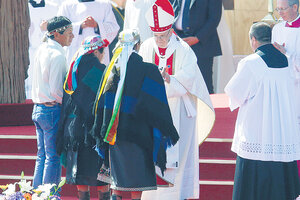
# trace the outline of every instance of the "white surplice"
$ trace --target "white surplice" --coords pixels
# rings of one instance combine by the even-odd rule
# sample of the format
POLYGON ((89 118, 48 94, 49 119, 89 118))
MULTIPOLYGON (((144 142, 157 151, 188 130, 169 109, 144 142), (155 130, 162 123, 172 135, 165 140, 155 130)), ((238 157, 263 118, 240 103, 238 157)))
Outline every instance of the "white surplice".
POLYGON ((232 151, 243 158, 254 160, 289 162, 300 159, 300 138, 295 109, 295 100, 293 88, 294 80, 290 72, 289 67, 281 68, 269 68, 258 54, 253 54, 241 60, 238 66, 237 72, 234 75, 225 88, 225 92, 230 98, 230 108, 233 110, 239 107, 232 147, 232 151))
POLYGON ((298 112, 298 118, 299 128, 300 126, 300 47, 300 28, 285 27, 286 22, 284 21, 275 25, 272 31, 272 42, 276 42, 281 45, 285 44, 286 54, 288 58, 290 68, 291 72, 295 78, 295 82, 296 100, 297 107, 296 108, 298 112))
MULTIPOLYGON (((168 45, 166 52, 165 57, 159 57, 159 67, 164 67, 168 58, 173 54, 173 70, 174 74, 170 76, 170 83, 165 83, 168 100, 174 124, 180 136, 179 142, 173 147, 167 150, 167 169, 163 177, 159 169, 156 167, 156 173, 165 180, 175 185, 173 187, 161 188, 157 190, 143 192, 142 200, 152 199, 163 200, 178 199, 199 198, 199 157, 198 146, 208 135, 214 123, 215 115, 206 86, 198 66, 196 57, 192 49, 184 41, 173 34, 168 45)), ((149 62, 154 63, 154 58, 155 54, 159 55, 158 48, 153 37, 143 43, 139 52, 145 62, 149 62)))
MULTIPOLYGON (((87 16, 92 16, 97 23, 99 27, 100 35, 103 39, 107 39, 111 43, 117 35, 119 28, 113 12, 112 7, 109 1, 105 0, 98 0, 87 2, 80 2, 77 0, 68 0, 61 5, 57 14, 58 15, 66 16, 68 18, 72 21, 74 38, 71 44, 67 49, 67 60, 69 65, 75 53, 79 48, 83 40, 88 36, 98 35, 94 32, 94 28, 90 28, 90 27, 82 29, 82 34, 79 34, 80 26, 87 16)), ((109 63, 109 51, 106 47, 104 51, 105 52, 103 64, 108 65, 109 63)))
POLYGON ((154 4, 155 0, 127 0, 126 3, 125 12, 124 25, 124 29, 129 29, 138 28, 140 33, 141 42, 143 42, 147 39, 153 36, 152 32, 146 20, 145 14, 148 9, 154 4))

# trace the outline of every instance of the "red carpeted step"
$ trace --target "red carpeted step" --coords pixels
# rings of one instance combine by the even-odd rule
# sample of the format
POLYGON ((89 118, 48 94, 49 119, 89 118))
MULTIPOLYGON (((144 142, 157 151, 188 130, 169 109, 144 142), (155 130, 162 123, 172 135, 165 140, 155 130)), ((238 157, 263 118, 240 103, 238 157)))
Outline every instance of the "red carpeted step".
POLYGON ((200 176, 200 180, 232 180, 234 179, 235 167, 235 159, 212 159, 208 158, 210 159, 200 159, 199 170, 200 176))
MULTIPOLYGON (((0 154, 0 173, 3 174, 8 175, 19 176, 23 170, 26 176, 33 176, 35 164, 36 154, 21 154, 23 155, 18 154, 14 154, 10 153, 11 154, 0 154)), ((62 176, 65 176, 66 172, 64 167, 62 167, 62 176)))
POLYGON ((33 125, 25 125, 23 126, 0 126, 0 135, 14 135, 35 136, 35 126, 33 125))
POLYGON ((0 153, 8 153, 27 154, 36 154, 37 150, 37 143, 35 138, 33 139, 23 139, 9 138, 7 139, 0 139, 0 153))
MULTIPOLYGON (((220 140, 217 142, 208 142, 206 141, 200 145, 199 150, 199 158, 205 158, 209 157, 214 158, 236 158, 236 154, 235 153, 231 151, 231 144, 233 143, 229 142, 225 141, 226 142, 222 142, 222 139, 213 139, 216 140, 220 140)), ((210 138, 206 139, 209 140, 213 140, 210 138)))
POLYGON ((209 134, 209 138, 223 138, 232 139, 233 137, 235 126, 235 122, 237 114, 237 110, 236 110, 233 112, 231 112, 229 108, 217 108, 219 109, 215 109, 216 114, 216 118, 214 126, 210 135, 209 134))
POLYGON ((236 118, 237 114, 237 109, 233 112, 230 111, 229 106, 229 100, 226 94, 212 94, 214 95, 210 95, 214 109, 215 109, 216 117, 215 123, 211 133, 208 138, 223 138, 232 139, 234 131, 236 118))
POLYGON ((28 154, 26 153, 36 154, 37 150, 36 141, 35 126, 7 126, 3 127, 0 127, 0 153, 20 153, 28 154))
POLYGON ((10 175, 20 175, 23 170, 26 176, 33 176, 35 163, 35 160, 27 160, 4 159, 0 159, 1 172, 0 172, 1 174, 10 175))
POLYGON ((33 108, 33 104, 31 100, 26 100, 26 102, 25 103, 15 104, 0 104, 0 126, 9 126, 28 125, 32 125, 33 123, 31 117, 32 112, 33 108))
POLYGON ((210 184, 201 184, 200 187, 200 200, 232 200, 232 196, 233 186, 232 184, 228 185, 210 184))

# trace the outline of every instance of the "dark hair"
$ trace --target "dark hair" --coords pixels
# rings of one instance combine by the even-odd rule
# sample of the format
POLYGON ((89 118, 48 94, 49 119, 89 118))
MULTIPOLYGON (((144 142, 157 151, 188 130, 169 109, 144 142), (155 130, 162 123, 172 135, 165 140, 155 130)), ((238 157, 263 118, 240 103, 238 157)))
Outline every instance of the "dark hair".
MULTIPOLYGON (((63 16, 57 16, 55 17, 54 17, 48 20, 47 28, 48 32, 54 31, 56 29, 61 28, 65 26, 70 25, 72 23, 67 17, 63 16)), ((58 32, 58 33, 63 34, 65 30, 65 29, 63 30, 58 32)), ((49 37, 52 39, 55 37, 53 35, 49 37)))
POLYGON ((104 50, 105 47, 103 48, 98 49, 98 51, 102 54, 104 50))
POLYGON ((295 3, 299 9, 299 0, 288 0, 288 3, 291 8, 295 3))
POLYGON ((258 42, 262 44, 266 43, 270 43, 271 41, 271 36, 272 32, 271 28, 267 23, 263 22, 259 22, 255 23, 251 26, 249 34, 250 36, 250 38, 255 37, 255 38, 258 42))

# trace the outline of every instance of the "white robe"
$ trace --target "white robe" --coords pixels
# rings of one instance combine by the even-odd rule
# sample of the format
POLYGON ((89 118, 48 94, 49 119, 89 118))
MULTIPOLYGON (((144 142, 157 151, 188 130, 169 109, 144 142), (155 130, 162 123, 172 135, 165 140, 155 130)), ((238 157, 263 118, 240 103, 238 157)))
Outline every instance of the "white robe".
POLYGON ((124 26, 124 30, 129 29, 138 28, 140 33, 141 42, 143 42, 147 39, 153 36, 152 32, 146 20, 145 14, 148 9, 154 4, 155 0, 127 0, 126 3, 125 11, 124 26))
POLYGON ((295 110, 295 101, 293 87, 294 80, 288 67, 284 68, 269 68, 258 54, 252 54, 239 62, 237 71, 229 82, 225 89, 226 94, 230 97, 230 108, 233 110, 239 107, 232 146, 231 150, 241 157, 246 159, 268 161, 290 162, 300 159, 300 137, 295 110))
POLYGON ((26 80, 25 81, 25 89, 26 97, 27 99, 31 99, 32 77, 34 66, 33 66, 35 54, 37 49, 41 45, 43 36, 44 36, 44 32, 41 31, 40 26, 40 25, 43 20, 47 20, 55 16, 57 12, 58 6, 58 5, 55 1, 51 0, 45 0, 45 7, 40 7, 34 8, 29 2, 29 10, 30 18, 31 22, 29 30, 29 54, 30 64, 27 72, 28 76, 26 80))
MULTIPOLYGON (((99 27, 100 35, 103 39, 107 39, 111 43, 117 35, 119 28, 114 15, 110 2, 106 0, 97 0, 90 2, 78 2, 78 0, 68 0, 61 5, 57 14, 58 15, 66 16, 68 18, 72 21, 74 38, 71 44, 67 49, 67 60, 69 65, 75 53, 79 48, 83 40, 88 36, 98 35, 94 32, 94 28, 86 28, 82 30, 82 34, 79 35, 80 26, 86 17, 92 16, 97 23, 99 27)), ((109 51, 106 47, 104 51, 105 53, 103 63, 108 66, 109 63, 109 51)))
POLYGON ((300 28, 295 28, 285 27, 286 22, 284 21, 275 25, 272 31, 272 42, 276 42, 281 45, 284 43, 285 44, 286 54, 288 58, 289 64, 291 71, 295 78, 295 83, 296 99, 297 106, 296 108, 298 112, 298 118, 299 128, 300 126, 300 47, 300 28))
MULTIPOLYGON (((171 75, 171 80, 169 84, 165 83, 168 100, 174 124, 180 136, 179 142, 173 147, 167 150, 167 170, 162 178, 170 183, 174 183, 174 187, 164 188, 158 188, 158 190, 143 192, 142 200, 152 199, 163 200, 178 199, 199 198, 199 159, 198 144, 202 143, 209 133, 213 125, 215 117, 214 112, 207 89, 200 71, 197 65, 197 59, 194 53, 187 43, 177 37, 173 34, 170 40, 166 53, 166 59, 160 58, 159 64, 162 68, 167 58, 173 54, 173 65, 174 75, 171 75), (180 167, 176 168, 176 161, 180 167)), ((145 62, 154 62, 153 54, 158 51, 154 38, 150 38, 143 43, 139 52, 145 62)), ((161 177, 160 169, 156 169, 156 173, 161 177)))

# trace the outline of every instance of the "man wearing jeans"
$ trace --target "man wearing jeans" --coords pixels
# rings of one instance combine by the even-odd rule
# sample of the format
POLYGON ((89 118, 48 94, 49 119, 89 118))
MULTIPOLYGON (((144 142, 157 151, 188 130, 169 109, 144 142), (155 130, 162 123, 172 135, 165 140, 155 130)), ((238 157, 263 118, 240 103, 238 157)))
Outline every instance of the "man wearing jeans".
POLYGON ((36 127, 37 141, 38 150, 33 182, 33 187, 36 188, 40 185, 48 183, 58 184, 61 176, 61 170, 60 159, 56 152, 56 134, 58 127, 58 123, 60 116, 60 104, 62 103, 63 89, 63 81, 66 74, 67 68, 65 53, 63 47, 71 44, 73 37, 71 21, 67 18, 62 16, 52 18, 48 21, 47 30, 48 30, 47 34, 48 40, 41 45, 37 51, 34 63, 32 91, 32 98, 34 105, 32 116, 33 121, 36 127))

